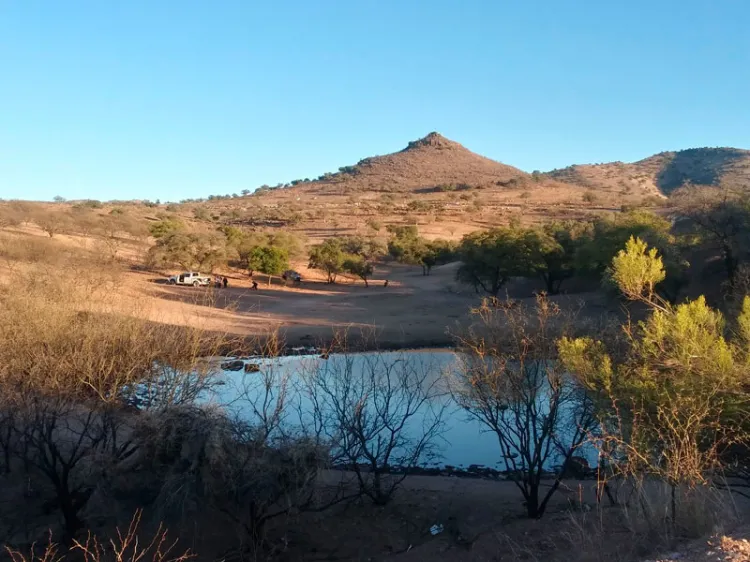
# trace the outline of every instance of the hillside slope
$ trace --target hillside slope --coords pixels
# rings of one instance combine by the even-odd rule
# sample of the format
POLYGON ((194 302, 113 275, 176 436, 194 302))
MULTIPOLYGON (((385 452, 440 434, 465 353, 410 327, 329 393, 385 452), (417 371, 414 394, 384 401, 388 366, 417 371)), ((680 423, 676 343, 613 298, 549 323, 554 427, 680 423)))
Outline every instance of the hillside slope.
POLYGON ((555 219, 583 218, 589 215, 620 210, 622 205, 638 205, 649 199, 653 202, 658 189, 624 189, 616 183, 593 190, 586 181, 568 181, 543 174, 529 174, 519 169, 474 153, 458 143, 433 132, 408 144, 403 150, 390 154, 365 158, 354 165, 341 167, 338 172, 325 174, 314 180, 300 180, 273 188, 263 187, 247 197, 214 197, 193 209, 205 220, 209 218, 252 228, 284 227, 302 232, 314 241, 342 234, 379 232, 389 224, 417 224, 424 236, 456 239, 473 230, 495 226, 517 220, 529 224, 555 219))
POLYGON ((472 187, 504 184, 515 178, 528 177, 526 173, 518 169, 476 154, 454 141, 433 132, 423 138, 410 142, 406 148, 395 153, 361 159, 356 165, 342 167, 338 173, 325 175, 313 183, 319 193, 339 193, 343 190, 348 193, 365 192, 397 192, 424 191, 437 187, 464 184, 472 187))
POLYGON ((697 148, 671 152, 663 152, 633 163, 616 162, 590 165, 575 165, 545 173, 547 177, 570 184, 582 186, 596 191, 617 189, 624 193, 640 193, 644 195, 669 195, 676 189, 688 183, 695 185, 729 186, 744 189, 750 189, 750 150, 731 148, 697 148))

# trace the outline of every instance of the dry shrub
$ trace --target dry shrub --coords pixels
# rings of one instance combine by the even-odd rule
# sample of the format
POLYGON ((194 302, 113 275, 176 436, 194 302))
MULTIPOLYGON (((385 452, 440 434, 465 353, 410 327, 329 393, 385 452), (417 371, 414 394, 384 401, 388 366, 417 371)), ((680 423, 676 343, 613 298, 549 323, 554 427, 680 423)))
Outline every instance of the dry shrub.
POLYGON ((0 257, 8 268, 19 263, 43 263, 53 265, 63 264, 72 257, 70 251, 66 251, 53 241, 35 236, 26 236, 9 234, 0 232, 0 257))
POLYGON ((94 288, 112 290, 116 288, 123 269, 113 261, 109 250, 101 246, 67 244, 57 239, 45 238, 35 235, 6 233, 0 232, 0 275, 3 268, 11 274, 2 280, 7 284, 17 285, 25 289, 31 285, 44 284, 67 288, 72 285, 76 288, 86 287, 90 290, 94 288))
POLYGON ((210 334, 198 327, 179 327, 143 320, 144 313, 136 308, 127 315, 121 314, 101 293, 107 291, 96 280, 89 286, 90 279, 77 276, 78 286, 62 274, 48 278, 18 277, 0 296, 0 381, 57 393, 81 393, 105 400, 120 399, 133 384, 162 379, 165 375, 177 372, 194 373, 208 377, 216 367, 200 358, 217 354, 231 344, 225 334, 210 334))
POLYGON ((68 232, 72 227, 73 223, 73 219, 70 213, 64 210, 60 209, 44 207, 39 207, 33 211, 30 218, 37 225, 51 238, 58 234, 68 232))
POLYGON ((24 214, 21 209, 20 209, 11 203, 2 203, 0 206, 0 229, 18 226, 23 222, 24 214))
POLYGON ((175 552, 177 540, 172 541, 168 537, 167 531, 161 523, 157 530, 149 540, 141 540, 138 531, 141 520, 141 510, 134 515, 127 529, 124 533, 118 528, 116 532, 117 537, 103 541, 90 533, 84 542, 75 541, 67 556, 61 553, 58 545, 54 543, 51 536, 43 550, 37 550, 35 544, 27 553, 6 546, 6 551, 13 562, 57 562, 70 558, 81 559, 86 562, 184 562, 194 557, 188 549, 180 554, 175 552))
POLYGON ((236 530, 240 550, 253 552, 264 547, 267 522, 278 517, 294 515, 310 507, 319 505, 316 482, 320 470, 326 463, 327 451, 309 439, 280 435, 270 438, 263 425, 228 419, 220 410, 188 407, 172 409, 151 418, 141 428, 149 436, 140 455, 147 475, 156 475, 160 487, 154 502, 162 518, 183 520, 190 519, 209 508, 226 519, 236 530))
POLYGON ((12 562, 59 562, 65 559, 64 555, 59 553, 59 546, 53 542, 51 532, 48 542, 42 549, 37 548, 36 542, 32 544, 28 552, 22 552, 5 545, 5 549, 12 562))
POLYGON ((708 486, 682 487, 675 492, 676 518, 672 518, 673 488, 665 482, 655 479, 643 480, 632 480, 628 482, 628 501, 621 506, 606 508, 600 505, 596 511, 579 511, 570 513, 569 530, 562 533, 567 543, 566 547, 578 553, 575 559, 584 562, 604 560, 622 561, 641 560, 646 556, 673 549, 685 540, 708 536, 737 521, 737 514, 729 494, 708 486))
POLYGON ((0 293, 0 440, 6 472, 23 475, 39 494, 49 498, 46 504, 58 508, 63 520, 64 539, 68 545, 86 524, 82 516, 89 500, 104 484, 114 486, 123 473, 123 465, 144 444, 134 438, 137 417, 123 406, 130 404, 154 411, 194 402, 215 380, 217 365, 204 359, 231 347, 231 341, 223 334, 208 333, 199 327, 187 328, 149 322, 135 315, 121 315, 86 278, 77 285, 63 283, 69 273, 61 271, 60 276, 31 279, 20 276, 0 293))

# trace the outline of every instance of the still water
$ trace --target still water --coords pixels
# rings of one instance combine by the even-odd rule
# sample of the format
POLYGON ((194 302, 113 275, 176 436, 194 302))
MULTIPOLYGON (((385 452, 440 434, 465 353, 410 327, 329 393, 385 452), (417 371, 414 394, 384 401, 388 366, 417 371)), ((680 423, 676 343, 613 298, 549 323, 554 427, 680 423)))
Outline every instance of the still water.
MULTIPOLYGON (((452 399, 449 390, 456 380, 454 376, 459 360, 455 353, 447 350, 432 351, 404 351, 339 355, 331 354, 327 360, 315 355, 286 356, 268 359, 253 359, 246 362, 257 366, 259 372, 223 371, 223 383, 214 390, 211 400, 221 405, 230 412, 249 421, 254 420, 253 404, 259 405, 266 397, 263 381, 273 379, 274 385, 287 380, 286 413, 284 424, 291 429, 311 424, 312 403, 304 389, 304 381, 316 376, 324 375, 333 378, 345 373, 362 376, 374 369, 394 369, 399 373, 410 372, 431 388, 434 395, 429 405, 423 406, 406 427, 405 431, 418 431, 422 423, 428 423, 434 409, 443 409, 443 429, 436 443, 438 457, 432 462, 432 466, 452 466, 464 469, 474 464, 498 470, 506 469, 495 434, 487 430, 486 426, 459 408, 452 399)), ((266 400, 272 405, 278 398, 278 390, 266 400)), ((547 468, 559 464, 559 459, 552 457, 547 468)), ((582 456, 593 457, 590 450, 577 453, 582 456)))

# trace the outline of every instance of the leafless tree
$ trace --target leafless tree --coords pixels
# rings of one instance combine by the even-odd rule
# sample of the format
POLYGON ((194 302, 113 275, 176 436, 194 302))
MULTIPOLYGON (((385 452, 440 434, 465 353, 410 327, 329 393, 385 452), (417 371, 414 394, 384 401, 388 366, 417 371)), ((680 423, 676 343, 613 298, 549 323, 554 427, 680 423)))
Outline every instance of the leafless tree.
POLYGON ((14 451, 29 470, 29 477, 41 483, 51 484, 53 491, 52 503, 58 507, 62 516, 65 533, 64 540, 70 546, 76 533, 85 526, 80 514, 97 486, 119 462, 131 455, 137 447, 126 435, 124 417, 108 406, 98 407, 78 402, 67 396, 36 395, 26 397, 18 415, 15 429, 18 433, 18 441, 14 451))
POLYGON ((312 366, 305 374, 306 389, 313 409, 314 425, 318 434, 323 436, 331 444, 333 460, 343 464, 354 472, 361 492, 379 506, 388 503, 393 494, 411 471, 434 458, 437 452, 437 441, 443 430, 446 405, 440 386, 440 372, 431 370, 416 360, 401 354, 385 353, 352 354, 347 352, 331 355, 312 366))
POLYGON ((463 410, 483 424, 496 435, 502 457, 509 475, 524 497, 528 516, 538 518, 543 515, 548 503, 595 424, 593 405, 583 390, 570 379, 556 358, 556 342, 564 327, 559 308, 543 296, 539 296, 534 314, 521 306, 502 306, 486 301, 475 313, 478 322, 457 337, 459 348, 459 364, 452 387, 453 397, 463 410), (542 491, 542 478, 557 459, 562 466, 546 492, 542 491))
POLYGON ((198 407, 189 403, 163 408, 148 419, 142 430, 148 437, 142 455, 148 473, 157 474, 162 483, 156 503, 163 517, 183 516, 208 507, 224 518, 236 529, 241 553, 256 555, 266 547, 266 530, 268 521, 310 510, 321 510, 343 499, 340 490, 326 490, 319 482, 320 471, 329 463, 329 450, 312 436, 308 436, 292 423, 290 393, 291 373, 277 363, 283 343, 274 333, 265 338, 253 369, 226 378, 228 399, 220 408, 198 407))
POLYGON ((230 419, 217 409, 184 406, 161 411, 142 429, 148 436, 141 452, 142 468, 149 474, 157 476, 161 484, 155 504, 162 518, 169 519, 190 517, 199 510, 211 509, 235 527, 240 542, 239 551, 255 553, 264 547, 268 521, 318 506, 317 483, 319 471, 327 463, 327 452, 311 440, 283 435, 268 438, 266 428, 238 418, 230 419))
POLYGON ((57 234, 63 233, 69 228, 70 222, 69 214, 58 210, 41 210, 33 215, 33 221, 45 232, 52 238, 57 234))

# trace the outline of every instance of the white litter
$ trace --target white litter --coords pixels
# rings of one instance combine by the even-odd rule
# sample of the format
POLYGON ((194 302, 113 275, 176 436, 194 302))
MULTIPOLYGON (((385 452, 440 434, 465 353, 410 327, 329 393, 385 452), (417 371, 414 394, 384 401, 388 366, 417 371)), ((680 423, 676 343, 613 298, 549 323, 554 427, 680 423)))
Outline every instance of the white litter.
POLYGON ((442 533, 444 530, 444 526, 441 524, 435 524, 430 528, 430 532, 433 536, 442 533))

